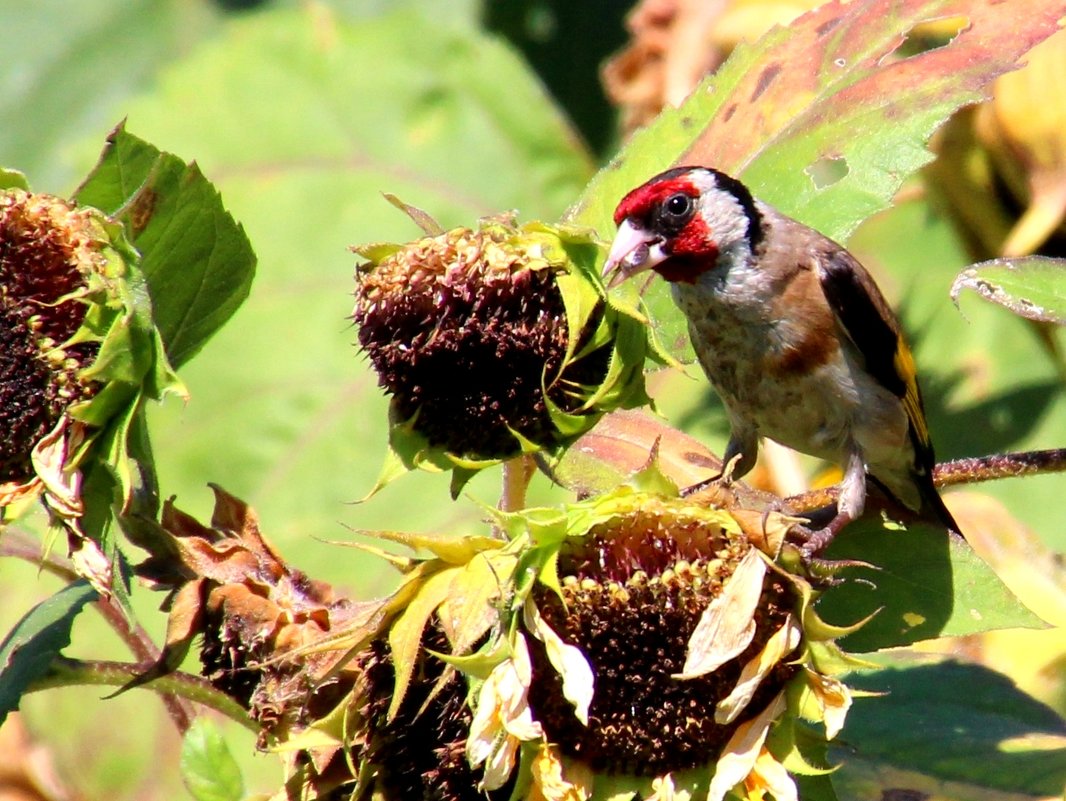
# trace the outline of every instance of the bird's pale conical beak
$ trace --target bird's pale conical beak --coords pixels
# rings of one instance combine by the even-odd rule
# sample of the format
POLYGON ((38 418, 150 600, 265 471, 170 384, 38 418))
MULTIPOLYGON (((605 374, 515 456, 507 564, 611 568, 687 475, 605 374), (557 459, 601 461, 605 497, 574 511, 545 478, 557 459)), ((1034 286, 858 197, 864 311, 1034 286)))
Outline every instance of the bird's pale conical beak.
POLYGON ((650 269, 662 261, 665 257, 661 250, 659 238, 628 219, 621 223, 611 246, 602 274, 604 278, 613 273, 606 286, 612 289, 632 276, 650 269))

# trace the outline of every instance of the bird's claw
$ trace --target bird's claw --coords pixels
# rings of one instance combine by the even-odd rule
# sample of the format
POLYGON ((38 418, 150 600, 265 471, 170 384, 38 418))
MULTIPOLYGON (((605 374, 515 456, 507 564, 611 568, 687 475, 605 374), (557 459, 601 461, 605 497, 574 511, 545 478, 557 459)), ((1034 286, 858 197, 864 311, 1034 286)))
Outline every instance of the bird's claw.
POLYGON ((843 568, 862 567, 870 567, 869 563, 852 559, 827 559, 820 556, 844 526, 852 521, 849 517, 837 514, 825 527, 812 529, 797 525, 793 528, 803 541, 799 548, 802 563, 813 576, 831 587, 844 581, 835 575, 843 568))
POLYGON ((811 530, 805 529, 806 538, 800 550, 805 563, 809 563, 820 553, 826 548, 835 537, 836 533, 828 526, 824 528, 811 530))

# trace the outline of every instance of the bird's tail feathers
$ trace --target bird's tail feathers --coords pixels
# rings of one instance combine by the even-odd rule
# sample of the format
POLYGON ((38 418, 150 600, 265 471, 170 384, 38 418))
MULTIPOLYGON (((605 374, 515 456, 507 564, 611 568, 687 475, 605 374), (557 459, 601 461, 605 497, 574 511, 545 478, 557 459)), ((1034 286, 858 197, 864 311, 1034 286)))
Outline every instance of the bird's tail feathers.
POLYGON ((920 491, 922 500, 922 507, 921 511, 923 515, 930 515, 950 530, 964 537, 959 525, 945 504, 933 482, 930 474, 916 475, 915 479, 920 491))
POLYGON ((929 473, 915 471, 911 475, 912 483, 918 492, 918 498, 914 499, 912 493, 910 502, 903 502, 898 492, 894 492, 884 481, 871 474, 867 474, 868 480, 877 485, 882 491, 905 507, 911 508, 919 513, 921 517, 931 522, 935 521, 963 537, 963 535, 957 522, 947 507, 935 486, 929 473), (916 499, 920 504, 920 508, 914 509, 916 499))

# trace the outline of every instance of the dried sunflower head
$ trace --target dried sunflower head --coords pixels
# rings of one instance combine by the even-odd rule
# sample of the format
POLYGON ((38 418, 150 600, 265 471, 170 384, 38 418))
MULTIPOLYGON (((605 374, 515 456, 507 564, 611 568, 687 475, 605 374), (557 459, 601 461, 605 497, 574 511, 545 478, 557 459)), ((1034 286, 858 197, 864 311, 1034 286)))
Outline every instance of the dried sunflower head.
POLYGON ((248 507, 219 490, 212 526, 206 528, 168 505, 163 519, 179 559, 153 558, 139 572, 174 591, 167 648, 154 675, 174 666, 196 633, 204 636, 204 674, 244 705, 263 728, 263 743, 287 756, 289 790, 307 798, 440 799, 692 798, 795 799, 794 771, 818 772, 796 745, 817 739, 798 721, 822 722, 828 739, 840 731, 851 693, 829 670, 847 663, 832 639, 848 632, 824 625, 811 609, 815 593, 805 579, 782 566, 781 542, 791 519, 765 514, 755 536, 744 534, 752 515, 698 506, 675 496, 627 487, 566 507, 497 515, 498 536, 441 536, 379 532, 378 537, 422 553, 409 558, 367 545, 402 571, 396 592, 376 602, 353 604, 287 566, 264 540, 248 507))
POLYGON ((14 518, 35 499, 42 498, 54 521, 68 532, 75 566, 105 593, 110 581, 110 562, 82 532, 81 466, 93 455, 94 440, 105 433, 119 494, 124 501, 130 497, 133 482, 126 461, 126 435, 141 392, 157 397, 164 391, 181 387, 166 360, 153 319, 136 252, 125 239, 122 226, 99 211, 51 195, 31 193, 14 173, 0 172, 0 220, 0 518, 14 518))
POLYGON ((442 230, 422 212, 403 206, 426 229, 426 237, 404 245, 367 245, 353 249, 367 261, 358 266, 355 312, 359 341, 391 399, 393 463, 408 469, 417 466, 454 470, 453 493, 478 468, 534 449, 556 450, 589 429, 606 410, 646 403, 641 366, 650 351, 641 319, 608 303, 594 266, 601 248, 587 233, 535 223, 518 226, 510 214, 482 221, 478 227, 442 230))
MULTIPOLYGON (((66 446, 65 428, 72 423, 66 413, 71 406, 88 401, 99 389, 99 384, 85 375, 99 351, 99 343, 86 336, 75 336, 82 330, 93 294, 100 296, 100 286, 115 261, 123 258, 100 216, 91 209, 80 209, 60 198, 13 189, 0 192, 0 438, 0 507, 40 493, 46 483, 66 489, 70 479, 63 474, 63 457, 49 459, 66 446), (58 468, 58 473, 41 475, 47 467, 58 468)), ((61 500, 75 508, 78 500, 66 494, 61 500)))
POLYGON ((509 541, 475 538, 451 542, 411 536, 407 544, 429 548, 434 556, 405 564, 405 577, 375 635, 386 647, 392 669, 364 684, 359 709, 370 709, 352 743, 362 790, 386 798, 474 798, 477 792, 538 799, 695 797, 796 798, 791 770, 817 771, 796 747, 799 717, 824 723, 827 738, 839 731, 850 702, 849 690, 827 670, 843 660, 832 640, 844 632, 822 624, 812 610, 812 586, 774 560, 789 520, 769 515, 766 526, 773 536, 747 538, 739 521, 751 518, 625 487, 609 494, 555 510, 539 509, 499 516, 509 541), (435 754, 455 754, 462 744, 466 767, 452 763, 447 792, 435 795, 429 772, 412 768, 399 780, 396 765, 429 765, 435 754))
MULTIPOLYGON (((169 595, 165 605, 169 612, 166 643, 157 665, 128 686, 137 686, 179 667, 195 638, 203 639, 200 654, 203 675, 217 688, 235 699, 260 727, 260 747, 270 747, 313 732, 315 727, 332 725, 330 716, 343 706, 365 667, 342 664, 343 649, 319 647, 340 631, 365 623, 379 612, 379 603, 355 603, 289 565, 267 540, 251 507, 215 486, 215 511, 206 527, 168 501, 164 506, 161 525, 172 554, 154 556, 137 568, 140 577, 169 595)), ((288 772, 303 774, 307 783, 323 793, 351 779, 339 739, 320 738, 313 747, 284 751, 288 772)))

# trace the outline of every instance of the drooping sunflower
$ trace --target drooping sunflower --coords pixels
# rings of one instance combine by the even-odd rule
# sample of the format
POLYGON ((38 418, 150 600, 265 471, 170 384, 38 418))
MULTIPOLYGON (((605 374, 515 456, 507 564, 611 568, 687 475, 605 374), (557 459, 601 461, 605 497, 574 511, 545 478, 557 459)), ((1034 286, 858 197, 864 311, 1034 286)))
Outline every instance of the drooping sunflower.
POLYGON ((387 659, 393 671, 377 671, 352 704, 378 713, 362 716, 349 743, 362 790, 387 798, 523 797, 528 799, 687 798, 796 799, 794 772, 825 772, 797 743, 811 741, 810 721, 822 723, 822 742, 840 730, 852 696, 833 672, 849 661, 832 641, 846 631, 825 625, 811 609, 816 593, 795 560, 780 554, 790 519, 769 513, 759 533, 741 527, 754 518, 628 487, 559 509, 535 509, 497 516, 507 539, 471 538, 450 543, 415 537, 407 543, 430 548, 434 556, 407 564, 405 578, 377 632, 376 665, 387 659), (440 773, 425 770, 436 755, 465 753, 442 786, 440 773), (434 737, 437 725, 447 718, 447 735, 434 737))
POLYGON ((96 209, 47 194, 31 193, 19 175, 0 171, 0 241, 0 521, 15 518, 35 500, 42 499, 54 522, 68 533, 75 566, 103 592, 108 588, 110 572, 109 559, 81 532, 83 467, 98 441, 106 441, 121 501, 127 500, 133 487, 126 461, 126 438, 142 390, 153 396, 181 386, 169 366, 154 323, 137 253, 126 239, 122 225, 96 209))
POLYGON ((601 248, 588 231, 536 223, 518 226, 512 214, 483 219, 477 227, 444 230, 425 213, 392 199, 423 227, 426 236, 407 244, 375 244, 352 248, 364 260, 357 269, 355 319, 360 344, 390 398, 392 456, 380 483, 413 466, 453 471, 453 495, 476 470, 522 453, 559 450, 592 427, 605 411, 647 404, 642 369, 646 356, 656 354, 639 313, 608 301, 595 267, 601 248))

